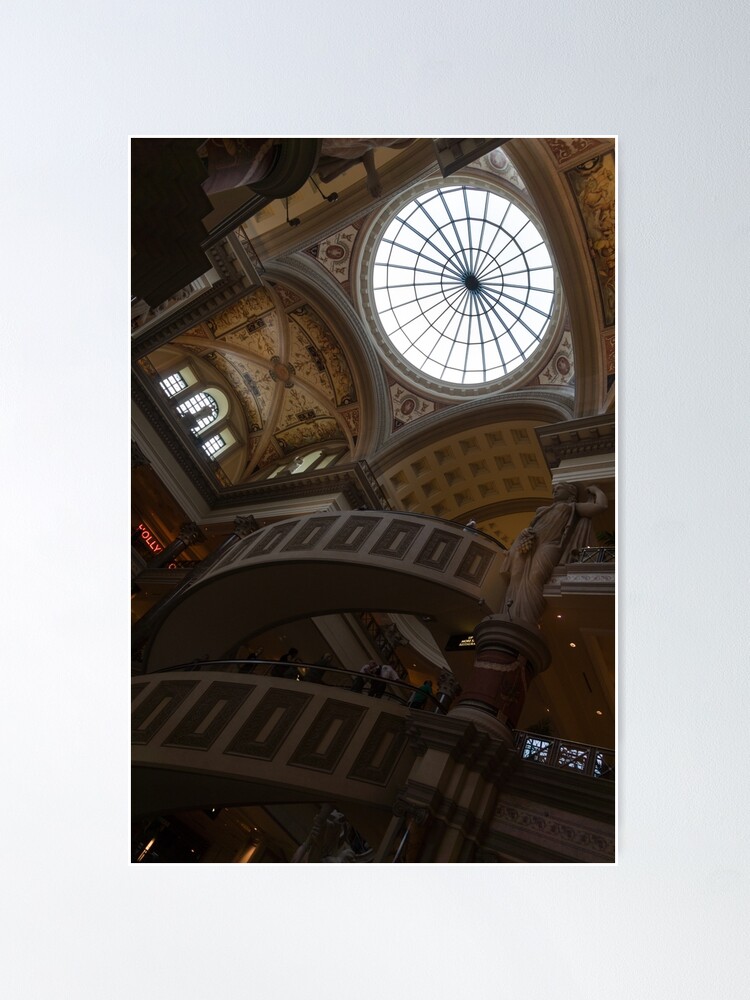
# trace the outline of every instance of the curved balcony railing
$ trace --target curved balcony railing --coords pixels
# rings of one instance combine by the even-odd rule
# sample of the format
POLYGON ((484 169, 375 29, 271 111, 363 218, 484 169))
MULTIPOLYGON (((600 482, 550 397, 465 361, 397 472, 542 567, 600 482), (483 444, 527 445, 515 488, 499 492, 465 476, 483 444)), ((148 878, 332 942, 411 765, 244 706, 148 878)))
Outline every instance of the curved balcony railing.
POLYGON ((515 731, 514 742, 522 760, 554 768, 573 771, 598 778, 614 780, 615 774, 615 754, 613 750, 569 740, 522 731, 515 731))
POLYGON ((152 672, 151 676, 165 673, 193 671, 206 672, 216 671, 227 673, 264 675, 303 682, 320 684, 370 696, 378 691, 377 685, 384 685, 382 696, 408 707, 409 699, 416 693, 424 694, 431 711, 445 714, 448 706, 440 699, 407 682, 371 677, 360 672, 342 668, 309 663, 254 659, 228 659, 207 661, 195 660, 188 663, 166 667, 152 672))

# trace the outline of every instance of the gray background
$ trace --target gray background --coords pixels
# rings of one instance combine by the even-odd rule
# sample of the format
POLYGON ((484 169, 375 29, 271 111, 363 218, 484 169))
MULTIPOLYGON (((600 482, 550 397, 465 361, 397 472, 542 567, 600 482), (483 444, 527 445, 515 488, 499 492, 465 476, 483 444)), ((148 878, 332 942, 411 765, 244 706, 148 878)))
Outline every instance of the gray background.
POLYGON ((434 4, 330 2, 326 5, 60 2, 38 7, 7 0, 3 8, 3 315, 5 408, 3 430, 6 641, 3 672, 5 973, 12 997, 330 997, 552 996, 558 1000, 732 997, 743 992, 749 893, 746 843, 747 591, 748 145, 747 6, 740 5, 554 2, 434 4), (517 866, 308 866, 130 866, 126 718, 128 700, 127 529, 129 516, 128 135, 618 135, 619 691, 619 864, 615 867, 517 866))

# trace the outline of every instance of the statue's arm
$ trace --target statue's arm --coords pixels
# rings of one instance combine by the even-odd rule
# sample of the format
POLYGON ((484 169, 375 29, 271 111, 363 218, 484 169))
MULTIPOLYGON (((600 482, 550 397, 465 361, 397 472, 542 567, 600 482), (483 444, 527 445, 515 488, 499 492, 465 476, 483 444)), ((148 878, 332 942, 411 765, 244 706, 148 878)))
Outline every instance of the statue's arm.
POLYGON ((590 518, 608 508, 608 501, 606 495, 597 486, 593 485, 588 488, 587 492, 593 499, 590 501, 580 503, 576 503, 576 512, 578 516, 590 518))

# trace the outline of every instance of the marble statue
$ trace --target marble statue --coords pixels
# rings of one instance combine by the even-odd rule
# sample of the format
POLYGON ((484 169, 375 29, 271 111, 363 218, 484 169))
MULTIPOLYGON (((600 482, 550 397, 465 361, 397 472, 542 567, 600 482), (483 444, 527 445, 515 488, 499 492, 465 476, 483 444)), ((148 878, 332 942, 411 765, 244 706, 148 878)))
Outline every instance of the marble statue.
POLYGON ((607 497, 596 485, 589 486, 586 492, 589 499, 584 502, 577 502, 578 484, 561 481, 553 485, 553 501, 551 505, 539 508, 529 526, 521 531, 508 552, 502 573, 508 583, 500 613, 495 617, 535 627, 539 621, 546 605, 543 596, 543 590, 556 565, 567 562, 573 550, 589 544, 591 518, 608 507, 607 497))
POLYGON ((328 803, 321 805, 316 815, 310 832, 305 840, 297 849, 292 858, 292 863, 313 863, 317 862, 332 863, 351 863, 358 859, 349 842, 350 826, 344 814, 328 803))

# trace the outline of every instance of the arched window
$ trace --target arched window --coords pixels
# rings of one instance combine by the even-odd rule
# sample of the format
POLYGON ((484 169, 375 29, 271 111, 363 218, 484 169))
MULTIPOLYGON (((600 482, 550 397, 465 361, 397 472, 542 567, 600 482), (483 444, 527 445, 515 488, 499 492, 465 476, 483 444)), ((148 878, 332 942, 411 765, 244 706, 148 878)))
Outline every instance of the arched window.
POLYGON ((179 405, 176 410, 181 414, 193 414, 198 418, 192 428, 194 433, 198 433, 218 418, 219 408, 215 398, 206 392, 199 392, 179 405))

